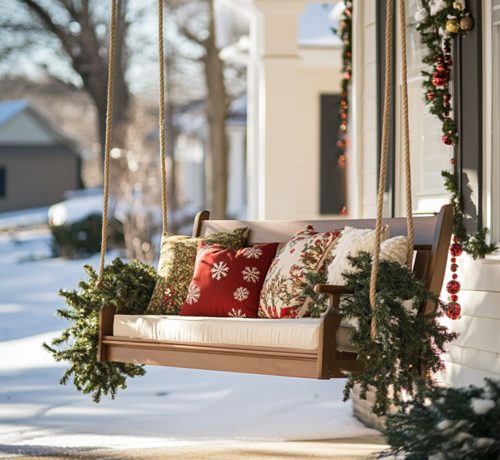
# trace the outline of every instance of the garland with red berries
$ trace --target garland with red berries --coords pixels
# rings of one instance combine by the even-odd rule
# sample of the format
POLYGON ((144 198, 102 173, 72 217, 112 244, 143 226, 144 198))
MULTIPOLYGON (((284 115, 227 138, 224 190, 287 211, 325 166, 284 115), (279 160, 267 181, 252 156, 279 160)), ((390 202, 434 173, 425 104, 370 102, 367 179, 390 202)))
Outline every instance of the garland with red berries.
MULTIPOLYGON (((439 118, 442 124, 443 135, 442 140, 445 145, 454 146, 458 141, 457 127, 451 115, 452 109, 451 104, 450 81, 452 62, 450 54, 451 50, 452 39, 460 34, 465 35, 474 27, 474 20, 466 8, 465 0, 456 1, 450 0, 422 0, 421 5, 415 16, 418 25, 417 30, 420 34, 420 40, 427 48, 427 53, 423 59, 423 63, 435 66, 435 71, 421 71, 425 79, 422 86, 426 94, 425 103, 430 106, 430 112, 439 118)), ((495 245, 486 243, 487 228, 483 227, 473 235, 468 235, 461 222, 464 217, 463 201, 457 186, 456 176, 447 171, 442 171, 446 189, 451 195, 450 203, 454 210, 454 221, 453 232, 455 239, 455 244, 461 245, 463 251, 475 258, 483 258, 497 249, 495 245)), ((451 158, 451 164, 455 164, 455 159, 451 158)))
MULTIPOLYGON (((345 167, 346 163, 346 156, 349 143, 347 127, 349 112, 349 90, 352 73, 352 16, 353 6, 351 1, 344 0, 345 6, 339 25, 339 29, 333 29, 334 33, 340 36, 344 44, 342 54, 342 70, 340 110, 341 122, 339 129, 339 139, 336 145, 342 150, 342 154, 338 157, 338 163, 341 167, 345 167)), ((345 205, 341 211, 341 215, 347 215, 347 209, 345 205)))

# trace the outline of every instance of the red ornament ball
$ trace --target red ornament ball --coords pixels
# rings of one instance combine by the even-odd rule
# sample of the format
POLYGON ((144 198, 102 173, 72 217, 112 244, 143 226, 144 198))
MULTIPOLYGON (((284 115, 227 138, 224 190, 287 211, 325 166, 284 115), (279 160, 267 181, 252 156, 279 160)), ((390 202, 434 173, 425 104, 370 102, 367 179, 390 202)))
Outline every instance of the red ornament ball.
POLYGON ((454 280, 447 282, 446 288, 448 293, 453 295, 458 293, 460 290, 461 286, 459 282, 455 280, 454 280))
POLYGON ((451 73, 451 69, 447 68, 449 69, 446 69, 445 73, 446 71, 446 74, 450 74, 451 73))
POLYGON ((433 32, 435 34, 439 33, 438 32, 438 29, 434 29, 433 32))
POLYGON ((454 280, 456 280, 458 277, 459 276, 455 273, 453 273, 452 278, 454 280))
POLYGON ((451 264, 455 264, 457 261, 458 260, 454 257, 453 257, 449 260, 453 263, 451 264))
POLYGON ((453 157, 450 161, 451 164, 454 164, 455 163, 455 159, 453 157))
POLYGON ((451 106, 452 105, 448 102, 444 102, 443 105, 445 108, 450 108, 451 106))
POLYGON ((452 272, 456 272, 459 266, 457 264, 453 263, 452 264, 450 268, 450 269, 452 272))
POLYGON ((457 237, 453 237, 453 241, 454 243, 458 243, 458 238, 457 237))
POLYGON ((447 60, 447 65, 450 66, 454 65, 453 64, 453 61, 450 59, 447 60))
POLYGON ((439 72, 439 71, 434 74, 432 79, 433 83, 436 87, 441 87, 445 85, 447 81, 447 77, 444 72, 439 72))
POLYGON ((450 113, 448 112, 443 112, 443 116, 445 117, 449 117, 450 113))
POLYGON ((438 70, 436 71, 442 72, 446 70, 445 66, 441 64, 438 64, 436 68, 438 70))
POLYGON ((461 309, 461 305, 456 302, 450 302, 448 305, 448 310, 446 314, 450 319, 455 320, 459 318, 460 317, 461 309))
POLYGON ((437 60, 439 63, 442 62, 442 57, 437 57, 437 60))
POLYGON ((443 96, 443 97, 445 101, 450 101, 452 97, 453 96, 449 93, 448 93, 443 96))
POLYGON ((449 136, 443 135, 442 138, 443 143, 446 145, 453 145, 453 140, 448 137, 449 136))
POLYGON ((445 53, 449 53, 451 52, 451 48, 447 47, 445 47, 444 50, 445 53))
POLYGON ((431 91, 432 92, 427 93, 427 96, 428 100, 432 100, 434 98, 435 94, 435 93, 431 91))
POLYGON ((450 246, 450 254, 454 257, 458 257, 463 253, 463 249, 461 245, 459 243, 455 243, 450 246))
POLYGON ((458 296, 456 295, 452 295, 451 294, 450 299, 455 302, 458 301, 458 296))

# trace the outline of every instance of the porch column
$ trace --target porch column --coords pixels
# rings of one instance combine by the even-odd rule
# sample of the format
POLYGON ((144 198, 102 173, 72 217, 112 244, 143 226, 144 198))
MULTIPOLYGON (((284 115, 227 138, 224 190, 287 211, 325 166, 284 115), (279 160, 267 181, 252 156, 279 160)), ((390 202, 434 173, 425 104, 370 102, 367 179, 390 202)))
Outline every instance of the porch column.
POLYGON ((308 2, 303 0, 254 0, 254 7, 257 11, 259 26, 251 30, 251 37, 256 53, 255 72, 256 84, 251 84, 249 89, 254 89, 253 98, 258 106, 258 126, 253 128, 256 141, 252 147, 258 150, 257 180, 249 176, 249 208, 253 218, 264 219, 298 219, 296 183, 300 173, 300 166, 297 161, 298 137, 298 93, 299 75, 298 36, 298 17, 306 8, 308 2))

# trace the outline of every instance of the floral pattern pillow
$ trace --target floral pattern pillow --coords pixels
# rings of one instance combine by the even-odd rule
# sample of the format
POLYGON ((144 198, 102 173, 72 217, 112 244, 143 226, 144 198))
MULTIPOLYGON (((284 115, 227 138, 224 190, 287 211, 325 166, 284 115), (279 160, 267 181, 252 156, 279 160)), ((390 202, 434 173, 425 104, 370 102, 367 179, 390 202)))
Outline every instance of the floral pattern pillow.
POLYGON ((272 264, 268 272, 261 291, 259 309, 259 317, 280 319, 281 318, 299 318, 304 316, 308 313, 313 301, 310 297, 302 297, 301 293, 305 284, 305 275, 311 271, 322 273, 326 272, 328 266, 332 260, 332 252, 339 239, 341 230, 322 233, 318 233, 309 225, 306 230, 299 232, 288 241, 272 264))
POLYGON ((193 278, 198 247, 199 243, 203 241, 205 247, 213 244, 217 244, 231 249, 238 250, 244 247, 246 242, 245 234, 248 227, 241 227, 230 233, 218 233, 203 237, 196 237, 180 236, 167 233, 162 236, 162 246, 158 270, 159 277, 148 307, 144 314, 149 315, 178 315, 182 305, 187 296, 189 286, 193 278))

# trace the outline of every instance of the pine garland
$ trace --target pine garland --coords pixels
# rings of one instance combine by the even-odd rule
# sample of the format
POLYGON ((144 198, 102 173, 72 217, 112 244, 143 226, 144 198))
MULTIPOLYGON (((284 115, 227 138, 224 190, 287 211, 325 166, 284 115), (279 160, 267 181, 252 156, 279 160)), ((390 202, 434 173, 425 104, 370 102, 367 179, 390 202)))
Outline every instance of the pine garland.
POLYGON ((125 363, 101 363, 97 362, 99 312, 101 305, 114 305, 117 310, 126 309, 129 314, 143 314, 147 307, 157 279, 157 274, 154 268, 137 261, 126 263, 117 258, 104 268, 104 290, 95 289, 99 274, 89 265, 85 265, 84 269, 88 276, 86 281, 81 280, 78 285, 81 292, 60 290, 59 295, 63 296, 71 308, 58 310, 57 315, 75 323, 62 333, 61 337, 53 339, 50 346, 44 342, 43 348, 50 352, 57 362, 64 361, 71 363, 59 383, 65 385, 73 374, 73 383, 77 389, 85 394, 92 393, 92 400, 96 403, 100 402, 102 395, 109 395, 113 400, 118 389, 126 389, 126 377, 144 376, 146 372, 142 366, 125 363), (66 342, 68 347, 61 351, 60 346, 66 342))
POLYGON ((485 389, 472 386, 468 388, 458 388, 428 387, 420 381, 418 390, 412 399, 402 403, 402 411, 388 416, 385 435, 391 447, 391 451, 382 453, 380 457, 401 458, 408 460, 487 460, 500 458, 500 382, 487 379, 485 389))
MULTIPOLYGON (((422 0, 421 7, 417 12, 416 17, 418 23, 417 30, 420 34, 420 42, 428 48, 422 62, 431 65, 436 65, 436 69, 431 71, 421 71, 425 78, 421 87, 425 90, 424 103, 430 106, 430 112, 438 118, 442 124, 442 140, 446 145, 455 146, 458 141, 458 134, 456 125, 451 115, 452 110, 450 87, 452 62, 450 56, 452 39, 460 34, 465 35, 473 26, 473 21, 468 11, 464 0, 458 2, 451 0, 422 0), (440 81, 443 85, 435 85, 440 81)), ((483 258, 497 249, 495 245, 486 243, 487 228, 483 227, 470 237, 461 223, 464 216, 463 201, 457 188, 457 182, 455 177, 447 171, 442 171, 446 189, 451 195, 450 203, 454 210, 454 222, 453 233, 466 252, 474 258, 483 258)), ((454 158, 450 162, 454 164, 454 158)))
MULTIPOLYGON (((338 311, 346 320, 357 320, 359 325, 350 335, 350 342, 358 348, 358 360, 366 364, 366 368, 362 372, 346 374, 348 380, 344 389, 344 402, 350 398, 351 390, 357 382, 361 384, 360 398, 365 399, 370 386, 376 387, 375 402, 372 411, 379 416, 386 415, 392 405, 399 405, 399 389, 404 389, 411 394, 415 383, 419 378, 419 364, 424 365, 430 374, 444 369, 444 363, 440 356, 445 350, 446 344, 456 339, 459 334, 449 331, 437 321, 444 314, 437 297, 426 288, 424 281, 417 280, 411 270, 395 262, 380 259, 377 280, 377 301, 375 310, 371 309, 369 296, 372 261, 371 254, 361 251, 357 256, 348 258, 353 266, 360 271, 353 273, 344 273, 345 285, 354 291, 353 295, 343 296, 338 311), (417 314, 419 307, 428 301, 435 303, 435 311, 427 315, 417 314), (377 321, 377 339, 371 342, 371 320, 374 315, 377 321), (391 395, 389 391, 391 386, 397 390, 391 395)), ((321 283, 325 281, 319 275, 307 275, 303 294, 310 296, 316 303, 311 315, 318 316, 326 310, 326 296, 320 296, 314 293, 312 283, 321 283)))

